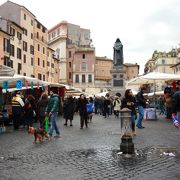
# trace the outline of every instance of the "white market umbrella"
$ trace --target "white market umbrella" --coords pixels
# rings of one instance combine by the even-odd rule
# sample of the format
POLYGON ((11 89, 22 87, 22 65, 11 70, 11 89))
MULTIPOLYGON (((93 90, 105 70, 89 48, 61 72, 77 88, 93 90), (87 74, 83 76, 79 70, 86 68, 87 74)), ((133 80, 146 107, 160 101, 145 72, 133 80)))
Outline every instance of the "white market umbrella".
POLYGON ((163 73, 156 72, 153 72, 149 73, 145 75, 140 76, 133 79, 126 83, 129 85, 135 85, 150 84, 158 83, 167 81, 172 80, 180 80, 180 75, 171 74, 163 73))

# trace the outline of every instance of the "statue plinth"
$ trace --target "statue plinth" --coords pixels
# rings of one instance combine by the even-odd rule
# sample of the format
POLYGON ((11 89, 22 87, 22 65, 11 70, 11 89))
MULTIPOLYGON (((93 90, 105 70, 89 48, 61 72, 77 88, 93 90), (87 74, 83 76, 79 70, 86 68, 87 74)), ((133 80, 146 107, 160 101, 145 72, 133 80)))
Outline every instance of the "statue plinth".
POLYGON ((117 93, 121 93, 121 95, 124 95, 125 89, 125 81, 124 77, 125 78, 124 76, 125 72, 122 67, 123 66, 118 67, 120 66, 113 66, 113 69, 109 72, 112 74, 111 89, 111 94, 114 95, 117 93))

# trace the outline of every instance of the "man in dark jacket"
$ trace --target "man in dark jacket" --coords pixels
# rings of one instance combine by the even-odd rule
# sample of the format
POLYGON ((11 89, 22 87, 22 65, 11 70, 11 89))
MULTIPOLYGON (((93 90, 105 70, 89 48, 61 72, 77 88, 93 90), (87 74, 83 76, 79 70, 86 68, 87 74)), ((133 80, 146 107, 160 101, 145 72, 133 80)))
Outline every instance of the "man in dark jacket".
POLYGON ((80 118, 80 129, 84 129, 83 128, 85 122, 86 128, 88 128, 87 120, 88 116, 86 105, 88 102, 84 96, 84 94, 81 94, 79 99, 78 100, 78 107, 80 118))
POLYGON ((54 137, 60 137, 60 132, 58 128, 57 123, 56 123, 58 115, 59 107, 60 102, 59 97, 56 93, 56 90, 55 89, 51 89, 50 92, 50 97, 47 108, 46 109, 46 114, 48 114, 50 119, 51 125, 49 132, 49 136, 52 137, 54 129, 56 132, 56 136, 54 137))
POLYGON ((136 98, 138 110, 138 115, 139 113, 137 124, 136 126, 140 129, 144 128, 142 125, 142 121, 144 117, 144 109, 146 106, 146 100, 143 95, 146 89, 144 88, 146 87, 141 87, 140 92, 137 93, 136 98))
POLYGON ((172 107, 173 109, 172 110, 173 114, 171 115, 177 115, 177 118, 180 123, 180 81, 178 81, 177 84, 177 90, 172 97, 172 107))

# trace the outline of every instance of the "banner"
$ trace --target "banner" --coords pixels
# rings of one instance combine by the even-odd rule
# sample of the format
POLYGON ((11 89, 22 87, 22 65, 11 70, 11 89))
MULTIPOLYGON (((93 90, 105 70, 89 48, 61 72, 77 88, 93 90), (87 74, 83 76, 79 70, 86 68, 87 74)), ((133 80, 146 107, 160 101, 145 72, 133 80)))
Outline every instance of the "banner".
POLYGON ((18 80, 16 83, 16 88, 18 89, 22 89, 22 80, 18 80))

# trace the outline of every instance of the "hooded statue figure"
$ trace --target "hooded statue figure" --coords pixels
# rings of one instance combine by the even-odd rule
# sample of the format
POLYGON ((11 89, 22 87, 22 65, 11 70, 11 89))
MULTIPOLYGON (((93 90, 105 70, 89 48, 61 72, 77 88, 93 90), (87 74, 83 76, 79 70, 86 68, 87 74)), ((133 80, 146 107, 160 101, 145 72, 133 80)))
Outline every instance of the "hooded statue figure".
POLYGON ((123 63, 123 46, 119 38, 118 37, 115 43, 113 48, 114 50, 113 58, 113 62, 114 66, 121 66, 123 63))

